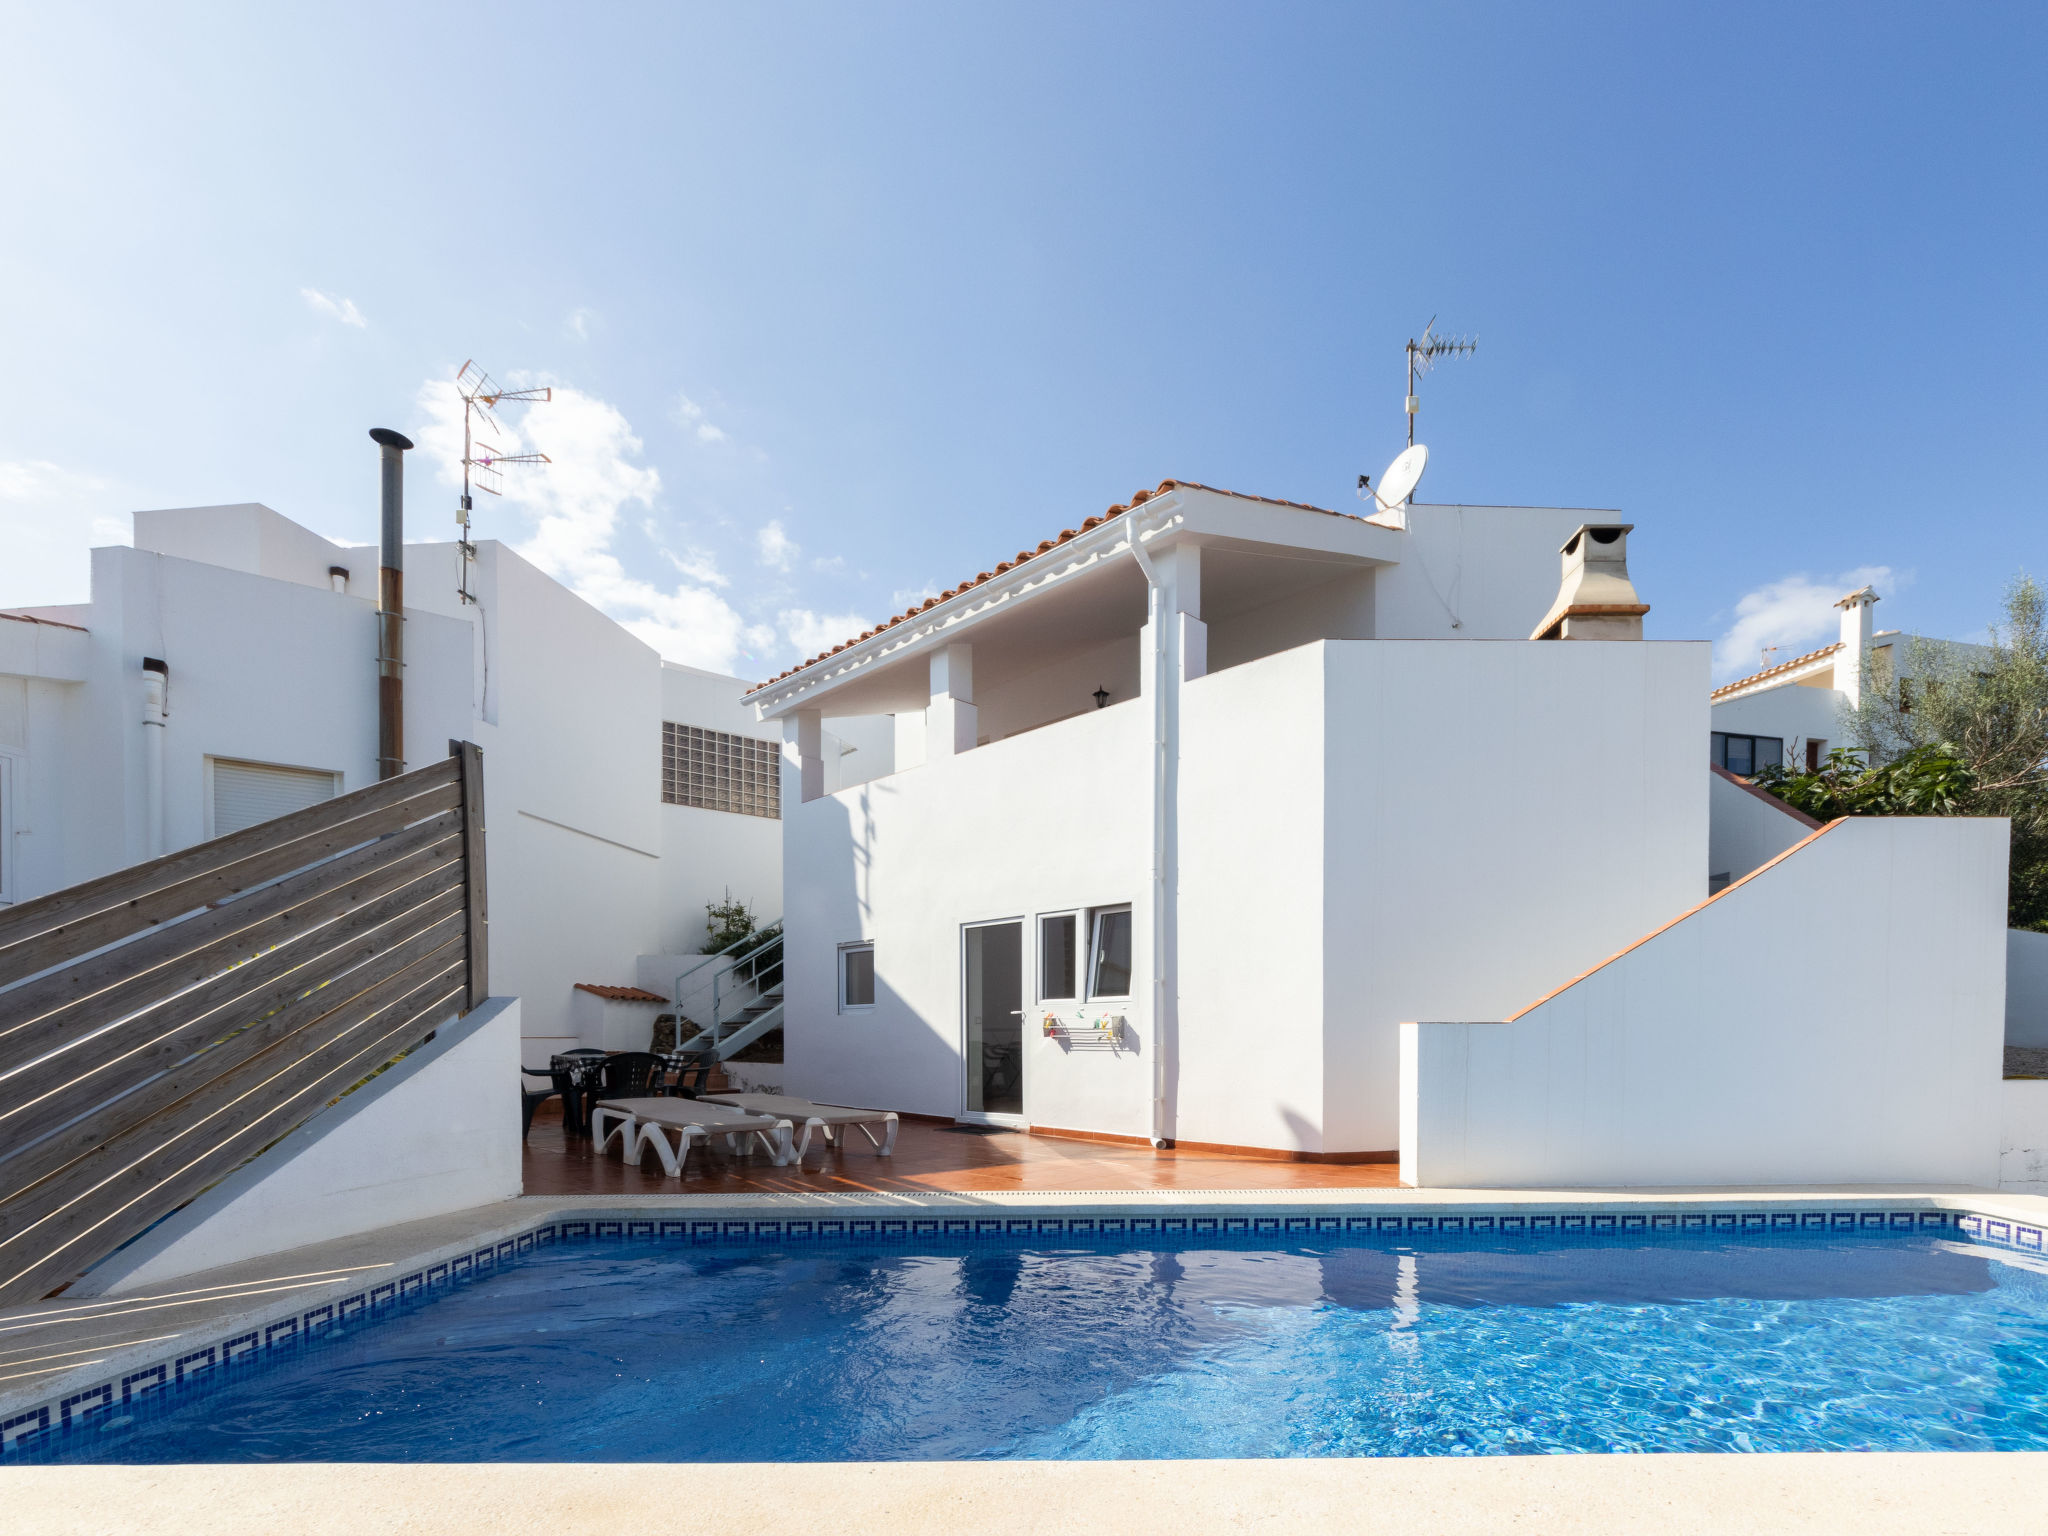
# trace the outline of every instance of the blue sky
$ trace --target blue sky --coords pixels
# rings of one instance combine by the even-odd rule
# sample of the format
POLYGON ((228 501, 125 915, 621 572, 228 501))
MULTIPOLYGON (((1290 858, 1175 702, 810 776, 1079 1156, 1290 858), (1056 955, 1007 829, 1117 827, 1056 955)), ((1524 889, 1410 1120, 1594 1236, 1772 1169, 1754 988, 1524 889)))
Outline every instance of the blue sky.
POLYGON ((2041 571, 2048 365, 2048 12, 2036 6, 650 6, 58 7, 0 5, 0 604, 82 599, 87 544, 123 537, 130 508, 258 499, 336 538, 375 538, 374 424, 421 436, 408 490, 415 537, 452 533, 444 382, 465 359, 562 391, 515 426, 558 461, 479 509, 478 532, 520 545, 677 658, 759 677, 1169 475, 1340 508, 1400 447, 1401 343, 1433 315, 1482 344, 1425 382, 1426 500, 1618 506, 1639 526, 1630 554, 1653 636, 1720 638, 1723 676, 1765 645, 1825 639, 1829 598, 1874 572, 1881 624, 1960 636, 1980 631, 2014 571, 2041 571))

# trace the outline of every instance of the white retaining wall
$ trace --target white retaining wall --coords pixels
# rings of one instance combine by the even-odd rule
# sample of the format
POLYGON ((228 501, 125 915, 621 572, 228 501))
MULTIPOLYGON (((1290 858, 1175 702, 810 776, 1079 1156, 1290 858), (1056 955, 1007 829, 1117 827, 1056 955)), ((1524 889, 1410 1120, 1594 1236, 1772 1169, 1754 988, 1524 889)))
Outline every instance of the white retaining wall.
POLYGON ((1711 769, 1706 770, 1709 780, 1709 824, 1707 874, 1739 880, 1808 836, 1817 827, 1779 800, 1711 769))
POLYGON ((1422 1187, 1523 1187, 1915 1181, 1995 1185, 1999 1177, 2008 825, 2000 818, 1868 818, 1837 822, 1762 870, 1506 1023, 1412 1023, 1402 1026, 1402 1180, 1422 1187))
POLYGON ((517 998, 494 997, 466 1016, 441 1027, 434 1040, 326 1110, 92 1270, 66 1293, 74 1297, 121 1294, 187 1273, 511 1198, 522 1192, 519 1092, 520 1006, 517 998))
POLYGON ((2048 1196, 2048 1079, 2008 1079, 2001 1084, 2001 1152, 1998 1185, 2004 1190, 2048 1196))

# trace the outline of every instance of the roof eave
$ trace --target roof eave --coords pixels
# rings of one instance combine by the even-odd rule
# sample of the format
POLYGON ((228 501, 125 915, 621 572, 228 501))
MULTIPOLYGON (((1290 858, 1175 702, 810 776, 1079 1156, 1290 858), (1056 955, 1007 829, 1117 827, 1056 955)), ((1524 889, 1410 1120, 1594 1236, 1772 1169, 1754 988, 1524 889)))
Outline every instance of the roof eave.
POLYGON ((1183 524, 1187 511, 1178 486, 988 580, 977 582, 911 619, 889 625, 744 696, 762 720, 778 718, 878 666, 932 650, 950 641, 952 633, 994 610, 1128 554, 1132 529, 1148 541, 1183 524))

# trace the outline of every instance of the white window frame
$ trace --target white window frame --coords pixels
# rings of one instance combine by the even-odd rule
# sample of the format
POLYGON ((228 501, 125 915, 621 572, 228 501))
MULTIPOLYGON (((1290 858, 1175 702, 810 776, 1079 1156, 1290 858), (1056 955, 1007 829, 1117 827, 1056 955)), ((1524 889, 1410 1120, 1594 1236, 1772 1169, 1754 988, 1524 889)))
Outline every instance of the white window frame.
POLYGON ((1089 925, 1087 908, 1070 908, 1037 913, 1033 918, 1032 960, 1034 981, 1031 994, 1034 1001, 1040 1003, 1079 1003, 1085 997, 1086 966, 1089 925), (1043 926, 1046 922, 1063 918, 1073 921, 1075 934, 1075 976, 1073 993, 1057 997, 1043 993, 1045 959, 1043 926))
POLYGON ((1095 966, 1101 919, 1106 915, 1120 912, 1132 914, 1130 972, 1134 980, 1136 975, 1135 919, 1133 903, 1112 903, 1087 909, 1086 937, 1088 942, 1082 956, 1083 973, 1077 980, 1077 988, 1082 990, 1086 1001, 1130 1002, 1132 994, 1129 990, 1119 993, 1098 993, 1094 990, 1095 966))
POLYGON ((875 1009, 873 998, 877 978, 874 969, 874 944, 871 939, 840 944, 837 948, 835 963, 835 990, 838 1014, 872 1014, 875 1009), (848 1002, 847 961, 849 955, 863 952, 869 956, 869 979, 870 1001, 864 1004, 848 1002))

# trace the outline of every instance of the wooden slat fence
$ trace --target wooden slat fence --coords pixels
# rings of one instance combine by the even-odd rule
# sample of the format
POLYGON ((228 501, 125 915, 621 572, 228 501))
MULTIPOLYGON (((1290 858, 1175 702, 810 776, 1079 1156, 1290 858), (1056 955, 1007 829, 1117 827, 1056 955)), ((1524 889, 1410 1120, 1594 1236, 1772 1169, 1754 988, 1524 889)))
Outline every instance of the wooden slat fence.
POLYGON ((488 994, 482 760, 474 743, 453 743, 446 762, 0 912, 0 1307, 46 1297, 488 994))

